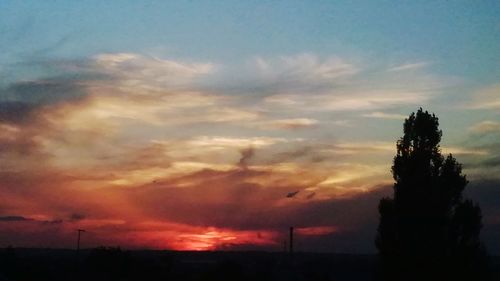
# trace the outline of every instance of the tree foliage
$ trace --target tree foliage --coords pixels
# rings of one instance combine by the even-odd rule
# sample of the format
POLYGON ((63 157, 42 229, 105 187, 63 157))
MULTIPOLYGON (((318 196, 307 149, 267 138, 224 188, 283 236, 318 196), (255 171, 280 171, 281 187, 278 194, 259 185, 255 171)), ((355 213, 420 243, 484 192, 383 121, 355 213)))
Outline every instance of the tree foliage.
POLYGON ((416 114, 412 113, 404 123, 404 135, 397 143, 397 153, 393 160, 392 173, 395 181, 393 198, 382 198, 379 204, 380 219, 376 243, 381 260, 380 274, 381 280, 481 280, 484 276, 485 254, 479 240, 479 234, 481 227, 481 211, 478 205, 463 198, 462 194, 468 182, 466 176, 462 174, 462 167, 451 154, 443 158, 439 144, 442 136, 437 117, 420 108, 416 114))

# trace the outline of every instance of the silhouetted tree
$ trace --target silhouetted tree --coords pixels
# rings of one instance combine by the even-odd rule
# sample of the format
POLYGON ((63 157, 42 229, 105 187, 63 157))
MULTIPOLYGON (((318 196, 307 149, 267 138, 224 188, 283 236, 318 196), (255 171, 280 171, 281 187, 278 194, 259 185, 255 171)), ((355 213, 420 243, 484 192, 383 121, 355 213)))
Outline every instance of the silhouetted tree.
POLYGON ((481 227, 481 211, 478 205, 469 200, 463 200, 462 193, 468 182, 462 172, 462 167, 451 154, 446 157, 442 157, 439 144, 442 136, 437 117, 420 108, 416 114, 412 113, 404 123, 404 135, 397 143, 397 153, 393 160, 392 173, 395 181, 393 198, 382 198, 379 204, 380 219, 376 243, 381 260, 380 274, 381 280, 483 280, 485 271, 485 252, 479 241, 479 234, 481 227))

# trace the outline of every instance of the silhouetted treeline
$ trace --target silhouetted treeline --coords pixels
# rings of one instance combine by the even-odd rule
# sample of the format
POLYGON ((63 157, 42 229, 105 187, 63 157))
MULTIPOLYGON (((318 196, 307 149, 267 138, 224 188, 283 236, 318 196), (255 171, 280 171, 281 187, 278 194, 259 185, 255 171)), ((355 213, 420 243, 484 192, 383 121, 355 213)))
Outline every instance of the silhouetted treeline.
MULTIPOLYGON (((161 251, 125 251, 118 248, 105 248, 101 247, 93 250, 82 250, 78 262, 74 250, 36 249, 0 249, 0 280, 21 281, 71 281, 90 280, 94 281, 113 280, 133 281, 168 280, 196 281, 200 280, 216 280, 220 281, 229 280, 256 280, 291 281, 295 280, 314 281, 318 280, 349 281, 373 280, 377 262, 377 256, 366 255, 295 253, 292 261, 287 254, 280 253, 252 252, 183 252, 161 251)), ((500 258, 492 258, 492 267, 495 271, 489 280, 500 280, 500 258)))
POLYGON ((180 280, 184 281, 199 280, 265 281, 322 280, 372 280, 373 270, 376 260, 376 256, 364 255, 318 254, 310 253, 295 253, 292 259, 288 254, 282 253, 252 252, 182 252, 160 251, 125 251, 118 248, 99 248, 91 250, 82 250, 77 261, 75 250, 35 249, 0 249, 0 280, 23 281, 33 280, 42 281, 48 280, 52 281, 85 280, 99 281, 104 280, 135 280, 139 281, 158 280, 180 280))
POLYGON ((381 260, 379 276, 381 280, 399 280, 403 281, 420 280, 463 280, 478 281, 487 279, 487 255, 479 239, 479 235, 482 225, 481 220, 482 216, 480 207, 471 201, 463 198, 462 193, 468 183, 461 166, 451 154, 446 157, 442 156, 439 145, 442 134, 438 127, 438 118, 419 108, 416 114, 412 113, 404 123, 404 135, 397 143, 397 152, 391 169, 395 181, 393 198, 383 198, 379 205, 380 220, 376 242, 381 260))

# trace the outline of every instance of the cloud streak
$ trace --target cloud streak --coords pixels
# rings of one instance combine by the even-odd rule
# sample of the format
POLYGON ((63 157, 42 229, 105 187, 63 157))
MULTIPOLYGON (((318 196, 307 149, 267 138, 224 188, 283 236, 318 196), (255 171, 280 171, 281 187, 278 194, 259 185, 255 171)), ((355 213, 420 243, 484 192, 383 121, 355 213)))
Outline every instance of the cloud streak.
POLYGON ((423 68, 430 65, 432 63, 428 62, 417 62, 415 63, 410 63, 396 66, 392 67, 387 70, 389 72, 394 72, 407 71, 419 69, 423 68))
POLYGON ((486 87, 475 92, 472 100, 467 104, 466 108, 473 109, 497 110, 500 109, 500 85, 491 85, 493 86, 486 87))
POLYGON ((373 112, 361 115, 364 117, 371 118, 388 119, 399 120, 403 120, 408 117, 407 116, 399 114, 393 114, 376 111, 378 112, 373 112))
POLYGON ((485 120, 473 125, 468 130, 476 134, 487 134, 491 133, 500 132, 500 122, 493 121, 489 120, 485 120))

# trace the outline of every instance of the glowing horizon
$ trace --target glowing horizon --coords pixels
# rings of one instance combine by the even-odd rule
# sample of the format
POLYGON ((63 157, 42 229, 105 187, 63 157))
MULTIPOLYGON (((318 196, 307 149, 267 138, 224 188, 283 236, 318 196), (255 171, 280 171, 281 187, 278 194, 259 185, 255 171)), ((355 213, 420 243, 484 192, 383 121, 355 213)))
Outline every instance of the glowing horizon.
POLYGON ((452 153, 462 164, 470 182, 470 195, 483 206, 486 242, 493 251, 499 251, 500 204, 493 199, 500 191, 500 143, 500 85, 498 81, 498 4, 446 4, 416 3, 396 5, 363 3, 362 9, 346 1, 306 4, 292 1, 287 5, 275 3, 159 3, 144 5, 132 2, 83 4, 59 2, 25 4, 7 0, 0 5, 0 29, 5 35, 0 40, 0 131, 0 246, 41 247, 74 247, 77 227, 86 229, 81 246, 118 245, 123 247, 186 250, 230 250, 253 249, 281 251, 288 227, 296 226, 300 251, 374 252, 378 199, 389 194, 393 182, 390 170, 404 119, 420 107, 437 114, 443 132, 442 153, 452 153))

